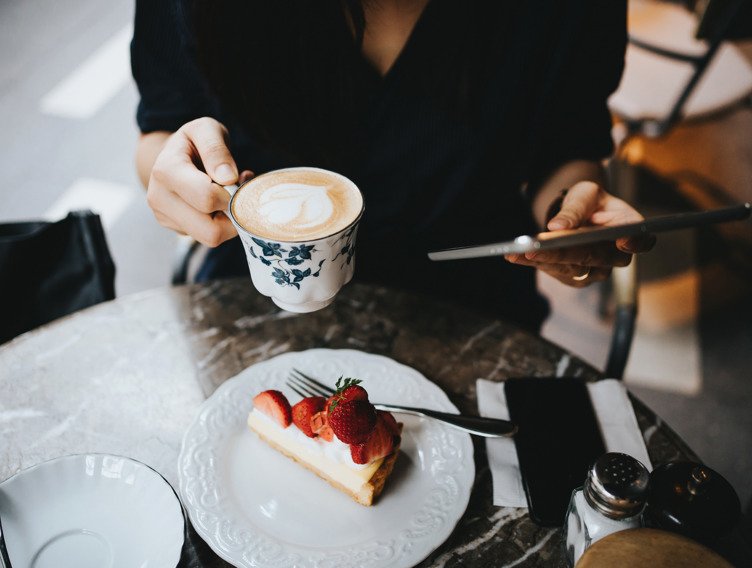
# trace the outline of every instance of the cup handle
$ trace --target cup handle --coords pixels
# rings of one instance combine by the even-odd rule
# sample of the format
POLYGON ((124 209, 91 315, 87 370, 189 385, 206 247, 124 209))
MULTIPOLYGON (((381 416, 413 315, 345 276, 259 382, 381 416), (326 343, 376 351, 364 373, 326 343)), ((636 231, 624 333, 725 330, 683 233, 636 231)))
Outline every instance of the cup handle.
MULTIPOLYGON (((239 189, 239 185, 233 184, 225 185, 217 184, 224 188, 229 194, 231 199, 239 189)), ((228 208, 226 211, 228 218, 233 219, 230 211, 230 206, 228 202, 228 208)))
POLYGON ((236 184, 231 184, 227 185, 220 185, 230 194, 231 198, 236 193, 239 188, 240 187, 236 184))

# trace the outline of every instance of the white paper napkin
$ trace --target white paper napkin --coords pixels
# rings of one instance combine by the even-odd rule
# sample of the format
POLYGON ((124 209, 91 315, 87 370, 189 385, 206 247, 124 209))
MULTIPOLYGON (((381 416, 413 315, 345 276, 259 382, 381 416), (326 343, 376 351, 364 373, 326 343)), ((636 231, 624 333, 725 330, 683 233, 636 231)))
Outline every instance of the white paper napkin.
MULTIPOLYGON (((609 452, 622 452, 632 456, 644 464, 648 470, 652 469, 645 444, 624 384, 614 378, 586 384, 588 389, 601 430, 605 448, 609 452)), ((486 442, 493 483, 493 501, 495 506, 528 507, 522 483, 514 442, 512 438, 488 438, 486 442)), ((478 378, 476 385, 479 411, 482 416, 504 419, 509 419, 503 384, 478 378)))

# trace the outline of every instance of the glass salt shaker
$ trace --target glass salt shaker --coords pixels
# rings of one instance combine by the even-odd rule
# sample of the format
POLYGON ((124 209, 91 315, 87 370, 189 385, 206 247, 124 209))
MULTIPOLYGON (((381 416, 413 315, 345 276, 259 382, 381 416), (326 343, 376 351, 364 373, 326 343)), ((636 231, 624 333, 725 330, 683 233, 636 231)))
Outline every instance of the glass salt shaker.
POLYGON ((631 456, 621 453, 607 453, 596 460, 588 472, 584 485, 573 492, 567 513, 564 527, 565 535, 566 555, 570 566, 574 566, 588 547, 599 539, 618 531, 642 526, 641 514, 645 504, 649 482, 649 473, 643 464, 631 456))

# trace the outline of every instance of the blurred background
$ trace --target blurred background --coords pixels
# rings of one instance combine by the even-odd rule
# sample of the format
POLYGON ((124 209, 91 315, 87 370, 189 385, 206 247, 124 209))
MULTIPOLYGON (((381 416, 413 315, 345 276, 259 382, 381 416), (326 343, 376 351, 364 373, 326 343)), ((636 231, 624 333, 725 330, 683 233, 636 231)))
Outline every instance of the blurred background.
POLYGON ((134 6, 133 0, 72 0, 61 3, 53 0, 0 0, 0 166, 4 182, 1 189, 2 220, 40 218, 60 219, 71 209, 87 207, 101 215, 117 270, 116 293, 122 295, 168 284, 175 235, 158 225, 146 203, 134 166, 134 153, 138 137, 135 114, 138 95, 130 73, 129 52, 134 6))
MULTIPOLYGON (((117 269, 116 290, 118 297, 169 284, 176 235, 156 224, 135 173, 134 154, 138 133, 134 118, 138 96, 130 74, 128 51, 134 6, 132 0, 66 0, 0 0, 0 167, 4 182, 0 188, 0 220, 59 219, 72 209, 89 208, 101 215, 117 269)), ((683 231, 662 237, 654 251, 638 260, 639 306, 636 335, 624 379, 631 390, 669 424, 711 468, 716 469, 733 484, 747 508, 752 493, 752 223, 744 222, 720 229, 683 231)), ((691 70, 677 76, 662 72, 650 78, 638 54, 627 60, 633 83, 642 90, 634 105, 627 88, 618 102, 627 110, 618 115, 615 133, 632 180, 625 196, 646 214, 707 208, 752 200, 752 107, 745 80, 752 84, 752 41, 736 38, 722 47, 731 49, 732 67, 704 77, 700 99, 692 101, 698 116, 679 121, 660 137, 645 136, 626 118, 662 89, 661 80, 670 80, 675 88, 669 96, 672 101, 691 70), (724 91, 741 80, 741 96, 731 97, 724 91)), ((551 299, 554 313, 544 328, 543 335, 602 369, 611 335, 612 317, 602 305, 609 292, 597 287, 574 291, 541 276, 540 286, 551 299)), ((686 10, 692 20, 675 23, 663 12, 641 22, 658 34, 702 51, 705 44, 685 39, 687 25, 694 31, 698 20, 686 10)), ((638 8, 646 1, 632 0, 638 8)))

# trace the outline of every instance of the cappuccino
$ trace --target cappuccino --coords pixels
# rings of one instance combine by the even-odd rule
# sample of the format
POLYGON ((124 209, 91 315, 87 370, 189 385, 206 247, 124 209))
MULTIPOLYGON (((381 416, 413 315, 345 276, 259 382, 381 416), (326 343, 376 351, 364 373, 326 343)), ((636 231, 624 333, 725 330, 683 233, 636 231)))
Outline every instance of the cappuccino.
POLYGON ((295 168, 271 172, 252 179, 239 189, 232 200, 232 213, 236 221, 251 234, 264 238, 284 242, 296 242, 316 240, 338 233, 358 219, 363 209, 363 198, 356 185, 342 175, 314 168, 295 168))

